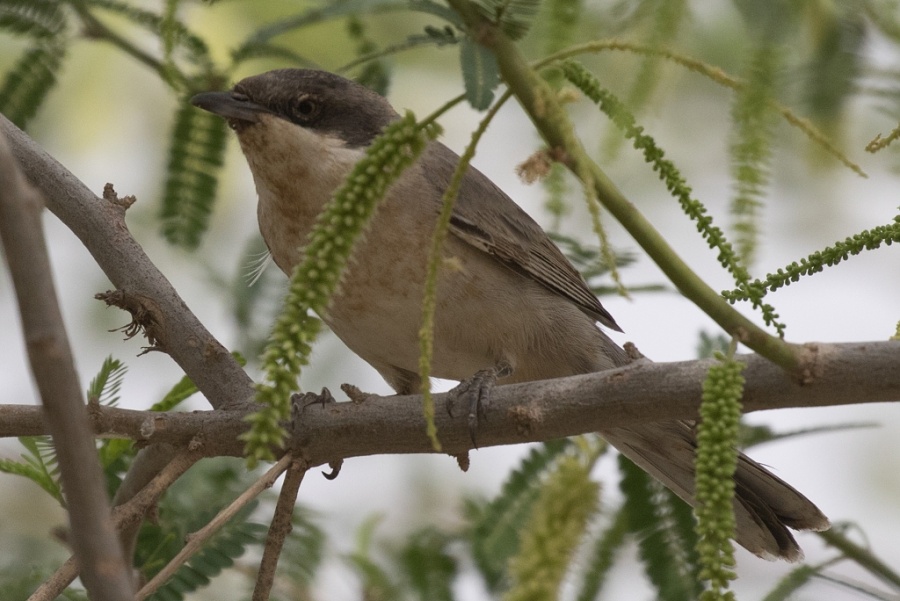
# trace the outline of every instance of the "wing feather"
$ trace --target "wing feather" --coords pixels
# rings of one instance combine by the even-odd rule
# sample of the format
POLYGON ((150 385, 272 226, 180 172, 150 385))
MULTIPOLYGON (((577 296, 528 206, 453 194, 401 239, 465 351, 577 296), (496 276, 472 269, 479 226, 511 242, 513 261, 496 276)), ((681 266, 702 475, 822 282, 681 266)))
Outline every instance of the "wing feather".
MULTIPOLYGON (((470 167, 460 188, 450 225, 450 233, 470 245, 491 255, 507 267, 531 279, 572 302, 583 312, 611 329, 622 331, 613 318, 600 303, 583 278, 538 224, 507 195, 477 169, 470 167)), ((441 143, 434 143, 423 160, 427 163, 427 172, 435 177, 434 183, 442 192, 448 183, 459 157, 441 143)))

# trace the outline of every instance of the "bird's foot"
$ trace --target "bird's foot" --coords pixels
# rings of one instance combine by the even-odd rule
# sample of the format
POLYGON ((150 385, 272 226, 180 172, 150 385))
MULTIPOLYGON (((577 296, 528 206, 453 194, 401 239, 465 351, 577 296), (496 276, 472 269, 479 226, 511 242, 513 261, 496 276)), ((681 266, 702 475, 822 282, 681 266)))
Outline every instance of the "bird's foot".
MULTIPOLYGON (((292 427, 298 422, 302 414, 310 405, 321 404, 323 408, 328 404, 336 403, 337 402, 328 388, 323 388, 321 393, 317 394, 312 392, 300 393, 292 395, 291 399, 292 427)), ((330 474, 323 472, 323 475, 326 479, 333 480, 339 475, 343 463, 343 459, 328 463, 331 470, 330 474)))
POLYGON ((447 412, 452 418, 456 400, 461 399, 467 401, 468 411, 467 419, 470 437, 474 447, 477 448, 477 442, 476 437, 479 418, 485 418, 485 410, 490 398, 491 391, 497 380, 509 376, 512 372, 512 368, 507 362, 501 362, 492 368, 479 371, 469 378, 460 382, 450 393, 447 404, 447 412))
POLYGON ((327 404, 335 403, 336 401, 328 388, 323 388, 321 393, 308 392, 304 393, 296 393, 291 396, 292 417, 292 421, 296 421, 306 408, 312 405, 321 404, 323 408, 327 404))

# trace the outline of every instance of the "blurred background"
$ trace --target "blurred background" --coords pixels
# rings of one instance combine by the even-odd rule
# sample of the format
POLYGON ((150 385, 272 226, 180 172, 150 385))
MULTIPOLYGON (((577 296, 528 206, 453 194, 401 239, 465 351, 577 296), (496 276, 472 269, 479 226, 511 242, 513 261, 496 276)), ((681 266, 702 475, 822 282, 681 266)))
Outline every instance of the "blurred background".
MULTIPOLYGON (((265 278, 274 292, 243 324, 236 315, 258 234, 255 215, 256 196, 250 173, 234 140, 230 139, 208 232, 194 252, 176 248, 160 237, 159 213, 174 114, 184 100, 143 65, 110 44, 80 36, 75 30, 56 83, 26 131, 97 194, 110 181, 120 195, 137 195, 127 219, 133 234, 197 316, 224 345, 248 356, 250 374, 258 377, 255 342, 265 334, 276 309, 281 274, 272 266, 265 278)), ((900 204, 900 155, 896 145, 875 155, 863 151, 869 140, 896 127, 900 116, 900 46, 869 5, 890 6, 890 2, 765 2, 768 11, 790 5, 797 23, 783 42, 776 97, 801 115, 810 116, 869 177, 864 179, 839 163, 779 118, 773 126, 770 178, 759 213, 760 242, 752 273, 758 277, 859 231, 891 222, 900 204), (823 82, 822 44, 832 44, 830 61, 844 60, 851 73, 823 82)), ((310 473, 300 491, 299 502, 312 509, 328 535, 328 559, 312 585, 315 598, 339 601, 360 598, 360 583, 347 561, 363 524, 379 515, 378 531, 394 537, 426 525, 451 527, 462 519, 461 506, 469 496, 492 496, 528 449, 524 445, 473 451, 467 474, 446 456, 380 456, 348 460, 336 482, 310 473)), ((746 421, 785 431, 835 424, 873 424, 869 427, 800 437, 761 445, 750 454, 815 501, 834 522, 853 521, 864 534, 853 536, 896 567, 900 552, 900 408, 890 404, 758 412, 746 421)), ((722 227, 730 225, 729 208, 735 190, 731 172, 733 92, 676 65, 659 63, 638 118, 722 227)), ((109 354, 128 364, 119 406, 146 409, 184 375, 164 353, 140 354, 146 341, 116 332, 130 317, 92 298, 112 286, 77 239, 49 213, 44 217, 59 297, 85 387, 109 354)), ((770 295, 792 342, 885 340, 894 334, 900 314, 900 255, 894 246, 861 255, 770 295)), ((626 334, 612 333, 617 343, 634 342, 646 356, 661 362, 696 358, 701 333, 718 334, 717 325, 676 292, 621 228, 605 219, 614 248, 632 253, 636 260, 620 271, 625 287, 661 284, 665 290, 602 298, 626 334)), ((657 177, 593 106, 583 100, 570 105, 579 133, 611 178, 714 289, 731 289, 731 281, 657 177)), ((753 11, 743 3, 683 3, 676 32, 665 44, 743 78, 755 45, 753 11)), ((481 143, 473 163, 548 228, 556 218, 546 209, 547 191, 541 184, 523 184, 514 170, 542 144, 518 106, 512 101, 502 109, 481 143)), ((66 522, 63 511, 28 480, 2 474, 0 488, 0 547, 38 563, 67 554, 47 533, 66 522)), ((383 60, 391 78, 387 96, 398 110, 409 108, 422 118, 464 89, 453 45, 400 52, 383 60)), ((314 5, 309 2, 182 3, 177 16, 207 42, 214 60, 227 65, 230 50, 258 28, 314 5)), ((304 390, 337 389, 345 381, 376 394, 392 393, 376 372, 325 332, 300 380, 304 390)), ((5 324, 0 347, 0 385, 5 403, 39 403, 25 356, 14 295, 8 277, 0 277, 0 323, 5 324)), ((584 2, 574 41, 620 36, 642 41, 654 31, 653 15, 665 2, 584 2)), ((280 43, 323 69, 335 70, 360 54, 345 19, 337 17, 277 38, 280 43)), ((360 16, 368 40, 383 48, 418 32, 434 20, 420 14, 375 11, 360 16)), ((792 567, 760 560, 739 549, 735 590, 739 599, 759 599, 792 567)), ((603 84, 627 99, 643 61, 632 54, 608 52, 584 60, 603 84)), ((602 598, 653 599, 631 545, 620 558, 602 598)), ((558 219, 559 231, 588 245, 596 244, 578 185, 568 181, 568 212, 558 219)), ((442 117, 443 143, 461 152, 481 116, 464 102, 442 117)), ((96 16, 149 52, 159 54, 159 39, 116 14, 96 10, 96 16)), ((796 598, 861 599, 865 593, 818 579, 796 598)), ((608 456, 597 466, 604 506, 618 502, 615 462, 608 456)), ((283 58, 247 60, 230 73, 229 85, 244 76, 294 64, 283 58)), ((28 41, 0 31, 0 69, 10 69, 28 41)), ((465 569, 457 584, 460 599, 488 598, 478 579, 465 569)), ((811 564, 831 557, 818 536, 800 533, 799 540, 811 564)), ((521 43, 530 57, 541 57, 544 47, 539 24, 521 43)), ((227 577, 191 598, 229 598, 227 577)), ((0 457, 17 458, 22 450, 15 440, 2 440, 0 457)), ((847 566, 842 576, 875 585, 861 570, 847 566)), ((199 395, 186 407, 208 409, 199 395)))

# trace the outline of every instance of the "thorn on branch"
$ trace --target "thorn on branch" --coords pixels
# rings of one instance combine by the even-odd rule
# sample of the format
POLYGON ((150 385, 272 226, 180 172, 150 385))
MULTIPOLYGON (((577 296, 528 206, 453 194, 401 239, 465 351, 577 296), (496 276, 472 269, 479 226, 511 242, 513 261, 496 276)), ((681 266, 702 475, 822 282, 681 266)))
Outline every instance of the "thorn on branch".
POLYGON ((470 457, 468 451, 453 456, 456 460, 458 465, 462 472, 467 472, 470 466, 470 457))
POLYGON ((641 361, 646 360, 646 358, 633 342, 626 342, 623 346, 628 358, 628 364, 635 363, 641 361))
POLYGON ((106 183, 103 190, 103 199, 116 206, 121 207, 124 211, 131 207, 137 200, 134 195, 129 195, 119 198, 112 183, 106 183))
POLYGON ((340 386, 341 389, 353 403, 358 404, 364 402, 368 399, 379 396, 372 393, 367 393, 356 386, 348 383, 345 383, 340 386))
POLYGON ((145 297, 128 293, 122 290, 115 290, 96 294, 95 299, 104 301, 109 306, 114 306, 129 312, 133 318, 129 324, 109 331, 120 331, 124 332, 126 339, 130 339, 140 333, 144 335, 150 346, 143 349, 141 356, 151 351, 165 351, 165 345, 159 336, 164 330, 161 325, 159 317, 161 314, 153 300, 145 297))

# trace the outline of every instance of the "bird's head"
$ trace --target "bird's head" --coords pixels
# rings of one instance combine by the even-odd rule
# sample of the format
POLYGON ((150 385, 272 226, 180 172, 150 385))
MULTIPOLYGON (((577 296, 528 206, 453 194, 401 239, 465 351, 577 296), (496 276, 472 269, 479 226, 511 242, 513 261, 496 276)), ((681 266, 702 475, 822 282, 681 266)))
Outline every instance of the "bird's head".
POLYGON ((258 212, 261 231, 276 261, 282 269, 288 270, 297 258, 297 250, 322 207, 364 153, 365 149, 387 124, 399 117, 385 98, 358 83, 328 72, 304 69, 281 69, 246 78, 238 82, 230 91, 201 93, 190 99, 194 105, 224 118, 236 133, 254 178, 259 198, 258 212))
POLYGON ((322 138, 330 138, 352 148, 364 148, 390 122, 398 116, 385 98, 364 86, 333 73, 308 69, 280 69, 245 78, 236 84, 230 91, 200 93, 190 100, 195 106, 224 117, 242 140, 251 134, 264 136, 277 129, 288 131, 302 129, 322 138))

